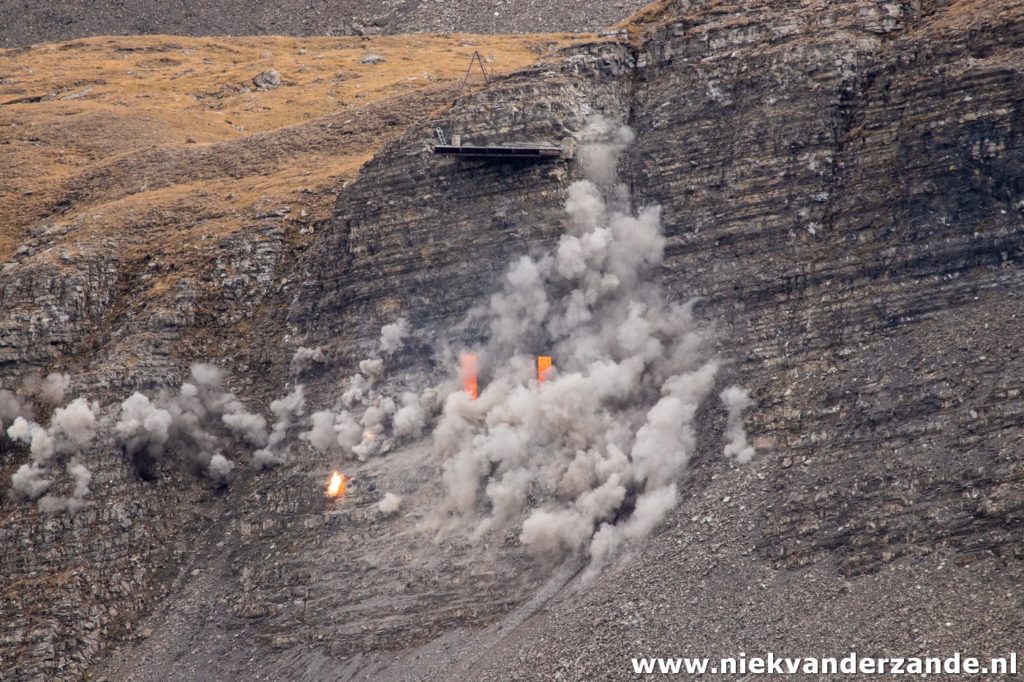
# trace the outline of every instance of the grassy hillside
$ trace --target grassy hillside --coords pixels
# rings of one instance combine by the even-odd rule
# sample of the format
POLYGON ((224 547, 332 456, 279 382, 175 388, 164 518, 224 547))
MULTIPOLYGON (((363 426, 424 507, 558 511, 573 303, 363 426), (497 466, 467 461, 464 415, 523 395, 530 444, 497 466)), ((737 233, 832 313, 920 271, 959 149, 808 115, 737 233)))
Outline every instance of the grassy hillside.
POLYGON ((116 235, 141 254, 172 256, 208 237, 222 237, 268 211, 287 211, 287 220, 306 225, 328 216, 337 188, 383 145, 401 134, 404 125, 451 101, 474 50, 480 50, 495 73, 511 72, 574 38, 568 34, 523 36, 458 35, 357 38, 189 38, 164 36, 97 38, 0 52, 0 145, 4 158, 0 174, 0 260, 9 260, 34 227, 59 235, 71 253, 94 237, 116 235), (280 87, 259 90, 251 79, 269 68, 281 74, 280 87), (363 63, 368 55, 380 55, 385 61, 363 63))

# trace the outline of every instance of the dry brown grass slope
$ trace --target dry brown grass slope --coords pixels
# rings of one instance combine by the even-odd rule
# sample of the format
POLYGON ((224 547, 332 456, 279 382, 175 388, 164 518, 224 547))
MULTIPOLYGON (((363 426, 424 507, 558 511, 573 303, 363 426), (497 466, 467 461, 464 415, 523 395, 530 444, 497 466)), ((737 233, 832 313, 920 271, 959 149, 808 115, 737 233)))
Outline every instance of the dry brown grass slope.
POLYGON ((98 38, 0 52, 0 216, 0 260, 9 260, 33 228, 54 223, 71 253, 97 235, 119 235, 137 255, 176 257, 188 245, 214 236, 223 237, 265 211, 288 205, 294 223, 312 223, 329 215, 337 188, 383 145, 398 136, 408 123, 449 102, 474 50, 482 51, 496 74, 520 68, 554 47, 573 41, 571 34, 520 36, 461 35, 358 38, 192 38, 161 36, 98 38), (274 90, 257 90, 251 79, 268 68, 278 70, 284 83, 274 90), (367 54, 383 55, 385 62, 362 64, 367 54))

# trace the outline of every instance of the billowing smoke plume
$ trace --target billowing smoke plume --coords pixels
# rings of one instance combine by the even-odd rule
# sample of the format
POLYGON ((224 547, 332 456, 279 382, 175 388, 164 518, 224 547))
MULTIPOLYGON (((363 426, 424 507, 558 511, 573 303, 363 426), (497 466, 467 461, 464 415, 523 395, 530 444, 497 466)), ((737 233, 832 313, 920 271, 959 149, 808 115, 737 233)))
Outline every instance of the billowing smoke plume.
POLYGON ((298 375, 302 374, 314 364, 324 363, 326 359, 325 355, 320 347, 315 348, 299 347, 294 353, 290 363, 290 369, 293 374, 298 375))
POLYGON ((734 457, 738 462, 743 463, 749 462, 755 454, 754 448, 747 443, 747 436, 743 421, 743 412, 753 404, 749 391, 738 386, 731 386, 720 392, 720 397, 727 410, 727 420, 725 432, 725 437, 728 441, 724 449, 724 455, 734 457))
POLYGON ((39 500, 39 506, 42 511, 51 513, 61 511, 67 511, 73 513, 78 511, 86 506, 85 496, 89 493, 89 487, 92 477, 91 472, 79 461, 73 459, 68 462, 67 473, 74 479, 74 488, 72 494, 68 497, 59 497, 52 495, 46 495, 39 500))
MULTIPOLYGON (((519 259, 509 267, 500 289, 466 321, 489 332, 484 347, 472 349, 490 375, 477 400, 450 382, 419 392, 386 393, 382 387, 386 357, 398 350, 409 328, 403 319, 382 328, 379 355, 360 362, 334 409, 315 412, 303 437, 321 452, 365 458, 387 452, 395 440, 417 437, 441 411, 431 434, 441 463, 445 490, 439 527, 444 532, 468 532, 470 538, 516 530, 526 548, 545 555, 584 551, 599 565, 627 543, 644 539, 678 502, 677 486, 696 447, 695 424, 698 409, 714 388, 717 369, 688 304, 670 303, 655 279, 665 250, 658 206, 633 211, 627 189, 614 180, 620 156, 633 137, 627 128, 601 120, 592 125, 579 157, 586 178, 570 186, 566 203, 566 230, 553 252, 519 259), (536 376, 535 356, 552 355, 555 366, 540 383, 536 376)), ((387 496, 379 503, 382 513, 397 509, 399 498, 387 496)))
POLYGON ((205 473, 211 480, 220 485, 226 485, 232 471, 235 465, 221 453, 216 453, 211 457, 210 462, 205 473))
POLYGON ((17 418, 21 417, 32 419, 31 409, 13 392, 5 389, 0 389, 0 429, 6 430, 17 418))
POLYGON ((57 406, 63 404, 66 391, 70 386, 71 380, 69 375, 65 373, 50 373, 44 379, 34 374, 30 375, 23 380, 23 392, 28 395, 37 397, 43 402, 52 406, 57 406))
POLYGON ((173 418, 168 410, 156 406, 143 394, 137 392, 122 402, 120 419, 115 426, 115 432, 128 455, 134 457, 144 452, 147 461, 155 461, 162 456, 169 439, 173 418))
POLYGON ((400 318, 394 322, 383 326, 381 330, 380 347, 381 352, 387 355, 391 355, 401 349, 408 334, 408 322, 404 318, 400 318))
POLYGON ((407 391, 397 398, 382 391, 381 381, 385 373, 385 359, 380 355, 389 356, 400 350, 408 333, 408 322, 402 317, 394 322, 383 326, 377 356, 362 360, 359 364, 359 372, 351 376, 334 409, 317 411, 311 415, 308 431, 301 434, 315 449, 334 456, 353 455, 361 461, 389 452, 396 441, 420 435, 426 426, 428 417, 439 410, 440 394, 436 389, 429 389, 421 394, 407 391))
POLYGON ((232 435, 257 448, 266 447, 269 439, 264 418, 260 415, 249 412, 237 398, 223 387, 225 377, 223 371, 211 364, 196 364, 191 367, 191 381, 183 383, 176 393, 163 391, 153 400, 139 392, 121 402, 120 417, 114 428, 116 436, 142 476, 148 478, 155 474, 155 468, 171 452, 188 460, 196 470, 218 484, 225 484, 234 465, 219 450, 224 435, 232 435))
MULTIPOLYGON (((256 449, 255 460, 260 467, 284 461, 284 443, 293 420, 303 414, 305 402, 302 385, 269 406, 277 421, 268 435, 265 417, 248 411, 233 393, 224 388, 224 372, 211 364, 193 364, 190 379, 174 391, 163 390, 153 398, 137 392, 121 402, 113 434, 143 478, 153 478, 159 465, 170 456, 187 462, 197 474, 204 475, 218 485, 227 485, 235 466, 220 450, 221 445, 232 437, 256 449)), ((92 476, 80 458, 97 435, 99 405, 80 398, 54 410, 48 428, 32 421, 30 406, 21 396, 33 396, 44 402, 60 399, 70 383, 68 375, 51 373, 44 380, 34 376, 24 381, 20 394, 0 391, 0 413, 8 438, 28 446, 32 460, 12 474, 12 495, 24 499, 38 499, 43 511, 76 511, 84 506, 92 476), (63 461, 75 487, 68 498, 47 494, 51 488, 56 465, 63 461)))
POLYGON ((395 413, 393 417, 393 430, 396 437, 401 438, 417 437, 421 434, 426 424, 426 417, 431 405, 436 403, 435 393, 429 394, 423 398, 413 392, 405 392, 401 399, 401 406, 395 413))
MULTIPOLYGON (((696 447, 694 426, 697 410, 713 389, 718 365, 709 359, 705 339, 687 304, 669 303, 655 278, 665 250, 658 206, 633 211, 627 189, 614 181, 619 158, 633 136, 627 128, 601 120, 592 125, 579 155, 586 179, 571 184, 566 202, 566 230, 553 253, 521 258, 510 266, 500 291, 471 316, 489 329, 489 341, 475 353, 493 373, 476 401, 460 390, 448 395, 433 435, 437 453, 443 458, 445 531, 472 528, 471 537, 518 529, 521 543, 540 555, 587 551, 598 565, 626 543, 645 538, 677 503, 677 485, 696 447), (535 377, 536 354, 552 355, 556 369, 540 384, 535 377)), ((412 410, 401 420, 413 434, 420 423, 412 410)))
MULTIPOLYGON (((450 380, 424 390, 385 385, 388 364, 410 335, 404 318, 382 326, 378 348, 346 382, 334 408, 313 412, 301 437, 331 457, 351 456, 363 460, 389 452, 397 442, 431 433, 445 488, 435 526, 440 532, 464 535, 471 540, 514 532, 529 551, 550 556, 586 552, 597 567, 627 544, 644 540, 677 504, 679 483, 696 448, 695 416, 714 388, 718 368, 688 303, 672 302, 656 281, 665 246, 656 205, 634 210, 626 187, 616 182, 616 168, 633 135, 627 128, 600 119, 589 128, 579 155, 584 177, 567 188, 564 233, 553 251, 521 258, 511 264, 497 293, 470 314, 467 322, 488 332, 485 344, 471 349, 488 376, 476 400, 450 380), (553 356, 554 366, 539 382, 535 360, 540 354, 553 356)), ((306 411, 302 384, 270 405, 275 421, 268 433, 266 418, 248 410, 224 385, 224 373, 209 363, 191 367, 191 380, 151 398, 138 392, 122 402, 114 433, 144 478, 169 457, 183 459, 219 486, 227 483, 236 466, 221 451, 226 439, 233 437, 252 447, 257 469, 285 463, 289 433, 306 411)), ((55 411, 47 429, 34 422, 23 396, 0 390, 0 417, 10 438, 29 444, 32 460, 11 477, 15 492, 52 511, 80 509, 92 478, 80 457, 95 435, 95 409, 81 399, 55 411), (73 493, 64 499, 47 494, 58 459, 74 481, 73 493)), ((725 454, 744 462, 754 455, 743 426, 742 414, 752 403, 749 392, 733 386, 719 394, 728 412, 725 454)), ((44 402, 60 401, 69 384, 67 376, 52 374, 23 389, 44 402)), ((322 348, 298 348, 289 367, 296 376, 324 359, 322 348)), ((396 513, 402 500, 390 492, 377 505, 382 514, 396 513)))
POLYGON ((286 439, 288 430, 294 419, 304 415, 305 408, 304 385, 299 384, 288 394, 284 397, 271 402, 270 408, 276 419, 266 446, 254 452, 254 465, 262 470, 286 462, 286 454, 282 449, 286 439))
MULTIPOLYGON (((211 415, 219 416, 226 427, 237 436, 257 447, 263 447, 267 442, 266 421, 261 415, 250 413, 232 392, 223 390, 224 371, 211 364, 201 363, 192 366, 191 371, 195 386, 195 391, 189 390, 201 404, 201 408, 211 415)), ((189 404, 189 408, 200 412, 199 405, 189 404)), ((191 385, 183 384, 182 390, 191 385)))
POLYGON ((69 510, 76 511, 85 505, 84 498, 88 493, 91 474, 77 458, 85 452, 96 436, 98 404, 89 404, 84 398, 77 398, 66 406, 55 409, 46 428, 21 416, 17 417, 7 431, 8 438, 28 444, 32 461, 21 466, 12 476, 12 492, 15 496, 30 500, 38 498, 48 491, 53 482, 52 475, 54 467, 59 461, 67 459, 67 472, 75 480, 74 491, 69 498, 61 498, 49 495, 40 499, 40 507, 45 511, 69 510))
POLYGON ((401 504, 401 497, 390 492, 387 492, 378 504, 378 508, 383 514, 388 515, 397 512, 401 504))
POLYGON ((52 480, 45 478, 46 471, 33 462, 21 466, 12 476, 12 491, 26 499, 35 499, 43 495, 52 483, 52 480))
POLYGON ((17 417, 22 417, 28 420, 34 419, 34 411, 32 407, 32 401, 37 400, 45 405, 56 406, 63 404, 65 394, 71 383, 70 375, 63 373, 50 373, 44 379, 33 373, 22 380, 20 389, 16 392, 0 388, 0 431, 5 430, 12 424, 17 417))

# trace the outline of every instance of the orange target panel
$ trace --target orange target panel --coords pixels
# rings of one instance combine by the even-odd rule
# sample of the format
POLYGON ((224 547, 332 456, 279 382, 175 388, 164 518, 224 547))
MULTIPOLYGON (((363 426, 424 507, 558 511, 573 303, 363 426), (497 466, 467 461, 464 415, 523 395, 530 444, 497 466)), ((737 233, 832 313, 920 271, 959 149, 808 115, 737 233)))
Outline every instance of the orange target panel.
POLYGON ((537 356, 537 378, 539 383, 543 383, 548 377, 548 375, 552 366, 552 358, 549 356, 537 356))
POLYGON ((476 354, 466 353, 461 356, 461 373, 464 389, 474 401, 478 396, 478 362, 476 354))

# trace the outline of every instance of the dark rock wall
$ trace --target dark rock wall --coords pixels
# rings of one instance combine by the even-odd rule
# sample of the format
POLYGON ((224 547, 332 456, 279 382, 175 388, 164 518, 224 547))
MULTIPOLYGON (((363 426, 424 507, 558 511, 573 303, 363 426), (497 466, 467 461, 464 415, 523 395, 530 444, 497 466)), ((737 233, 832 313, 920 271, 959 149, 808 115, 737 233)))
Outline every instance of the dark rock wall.
MULTIPOLYGON (((780 570, 812 566, 835 580, 865 575, 860 601, 901 594, 907 578, 868 578, 899 559, 923 561, 934 552, 961 564, 982 563, 965 584, 1021 555, 1022 358, 1019 351, 1024 217, 1022 121, 1021 3, 1000 5, 840 2, 813 4, 724 2, 673 6, 643 48, 630 54, 605 46, 579 60, 600 77, 566 90, 579 77, 574 61, 522 75, 455 106, 463 139, 488 142, 518 135, 513 112, 556 98, 553 130, 534 128, 537 138, 577 134, 589 112, 627 119, 639 136, 622 169, 638 203, 661 203, 669 246, 663 275, 678 298, 703 297, 702 315, 718 326, 727 375, 753 389, 758 402, 747 426, 763 458, 743 516, 713 527, 720 540, 753 547, 756 560, 780 570)), ((380 156, 339 200, 335 225, 303 265, 310 286, 337 277, 320 303, 291 308, 291 321, 325 343, 344 328, 372 329, 399 312, 411 315, 427 349, 439 328, 450 332, 514 254, 550 244, 557 234, 562 191, 574 177, 573 165, 508 167, 434 159, 416 150, 444 120, 408 132, 405 142, 380 156), (334 269, 323 254, 345 253, 345 268, 334 269)), ((529 680, 528 651, 560 652, 551 641, 584 642, 551 621, 536 633, 524 631, 518 676, 529 680)), ((645 563, 629 594, 639 600, 653 599, 646 584, 672 590, 672 557, 664 564, 645 563)), ((925 602, 932 618, 945 602, 962 602, 969 619, 983 616, 952 581, 925 602)), ((607 600, 589 599, 577 614, 568 596, 562 615, 607 623, 607 600)), ((977 622, 982 642, 1004 639, 1013 628, 992 630, 977 622)), ((614 624, 597 628, 617 644, 629 636, 614 624)), ((704 505, 698 475, 688 506, 704 505)), ((722 621, 698 625, 712 642, 722 621)), ((718 451, 709 431, 701 449, 706 457, 718 451)), ((771 593, 762 602, 779 606, 785 592, 771 593)), ((498 650, 489 670, 504 672, 498 650)))
POLYGON ((763 551, 793 567, 826 555, 852 573, 877 568, 880 562, 949 542, 968 553, 1020 553, 1021 511, 1008 489, 1019 476, 1021 357, 1012 339, 1020 329, 1018 298, 1021 282, 1024 153, 1020 5, 979 9, 964 2, 931 16, 914 3, 828 3, 794 12, 742 3, 728 9, 703 15, 667 25, 643 56, 636 121, 641 136, 636 155, 639 192, 663 205, 672 240, 667 276, 707 299, 708 313, 731 321, 729 346, 744 360, 738 374, 756 386, 762 405, 754 419, 762 443, 797 465, 776 470, 781 510, 764 520, 763 551))
MULTIPOLYGON (((913 3, 822 2, 817 4, 721 2, 699 7, 682 3, 635 55, 611 44, 586 51, 557 68, 539 67, 457 104, 453 114, 465 140, 555 139, 577 133, 591 112, 629 121, 639 135, 624 168, 638 203, 661 203, 669 242, 664 275, 679 298, 701 296, 705 317, 720 324, 724 354, 737 360, 732 370, 759 398, 751 429, 765 457, 779 457, 772 474, 779 498, 773 514, 762 521, 764 556, 794 566, 825 557, 850 574, 874 569, 882 562, 948 541, 966 553, 1018 553, 1020 513, 1007 488, 1020 473, 1014 448, 1020 437, 1020 355, 1013 340, 1019 331, 1024 175, 1021 5, 932 7, 913 3), (552 112, 534 119, 520 113, 531 108, 552 112)), ((571 164, 509 166, 431 158, 421 149, 441 121, 408 131, 405 141, 371 163, 355 186, 339 197, 335 224, 303 266, 308 289, 292 307, 292 320, 323 343, 347 329, 372 330, 401 311, 423 330, 425 350, 439 327, 449 331, 492 284, 512 255, 550 244, 557 233, 563 190, 575 175, 571 164)))

